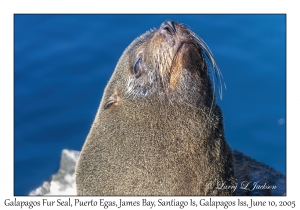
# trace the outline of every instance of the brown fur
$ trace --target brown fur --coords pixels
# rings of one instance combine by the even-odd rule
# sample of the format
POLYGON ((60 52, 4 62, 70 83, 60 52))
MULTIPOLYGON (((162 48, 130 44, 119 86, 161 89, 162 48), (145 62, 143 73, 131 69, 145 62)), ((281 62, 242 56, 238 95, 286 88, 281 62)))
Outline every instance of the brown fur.
POLYGON ((106 88, 93 124, 82 150, 76 169, 76 182, 78 195, 232 195, 236 193, 231 190, 220 190, 207 186, 211 183, 224 182, 228 185, 235 185, 232 152, 225 140, 223 127, 221 110, 215 103, 213 91, 208 72, 209 65, 205 59, 204 53, 210 53, 195 39, 195 35, 182 24, 171 22, 164 22, 157 30, 148 32, 133 41, 129 47, 124 51, 106 88), (140 56, 139 76, 134 76, 133 70, 140 56))

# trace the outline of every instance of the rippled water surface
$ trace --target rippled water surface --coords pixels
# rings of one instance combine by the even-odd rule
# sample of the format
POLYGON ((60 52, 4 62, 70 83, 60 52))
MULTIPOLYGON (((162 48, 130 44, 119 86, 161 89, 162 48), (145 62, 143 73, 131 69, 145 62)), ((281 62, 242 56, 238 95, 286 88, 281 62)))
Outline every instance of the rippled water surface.
POLYGON ((135 38, 151 28, 158 27, 165 19, 171 19, 188 25, 205 41, 212 51, 224 77, 227 89, 223 93, 223 100, 218 102, 223 111, 226 138, 232 148, 237 149, 273 167, 279 171, 285 173, 286 166, 286 15, 14 15, 14 191, 15 195, 26 195, 47 180, 58 170, 61 152, 63 148, 80 150, 91 126, 104 89, 122 52, 135 38))

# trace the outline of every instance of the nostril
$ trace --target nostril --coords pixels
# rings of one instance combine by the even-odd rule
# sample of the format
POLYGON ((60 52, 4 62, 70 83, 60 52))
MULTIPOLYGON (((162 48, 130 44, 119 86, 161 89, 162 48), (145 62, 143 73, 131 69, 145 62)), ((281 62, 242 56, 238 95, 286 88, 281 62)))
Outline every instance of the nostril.
POLYGON ((174 23, 176 22, 170 20, 166 20, 168 21, 164 21, 161 25, 160 27, 162 30, 166 30, 168 33, 175 34, 176 32, 176 28, 174 23))

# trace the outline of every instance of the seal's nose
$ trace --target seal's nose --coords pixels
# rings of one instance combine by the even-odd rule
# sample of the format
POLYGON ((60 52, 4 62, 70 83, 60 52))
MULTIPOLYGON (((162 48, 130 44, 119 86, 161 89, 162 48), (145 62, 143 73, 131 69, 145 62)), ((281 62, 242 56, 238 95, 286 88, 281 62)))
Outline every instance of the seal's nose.
POLYGON ((176 32, 175 22, 170 20, 167 20, 163 22, 160 27, 161 30, 164 30, 172 34, 175 34, 176 32))

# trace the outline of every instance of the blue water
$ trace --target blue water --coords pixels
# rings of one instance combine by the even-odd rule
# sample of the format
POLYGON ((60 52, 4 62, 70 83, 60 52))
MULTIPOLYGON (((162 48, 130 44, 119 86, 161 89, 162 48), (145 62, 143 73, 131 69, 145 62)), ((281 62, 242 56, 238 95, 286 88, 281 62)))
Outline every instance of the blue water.
POLYGON ((14 15, 14 195, 26 195, 51 177, 58 169, 61 152, 64 148, 77 150, 81 149, 92 123, 104 89, 122 52, 135 38, 151 28, 158 27, 165 19, 171 19, 188 25, 205 41, 212 51, 224 77, 227 89, 223 93, 223 100, 218 100, 223 112, 226 138, 232 148, 237 149, 273 167, 281 172, 286 173, 286 15, 281 15, 14 15))

